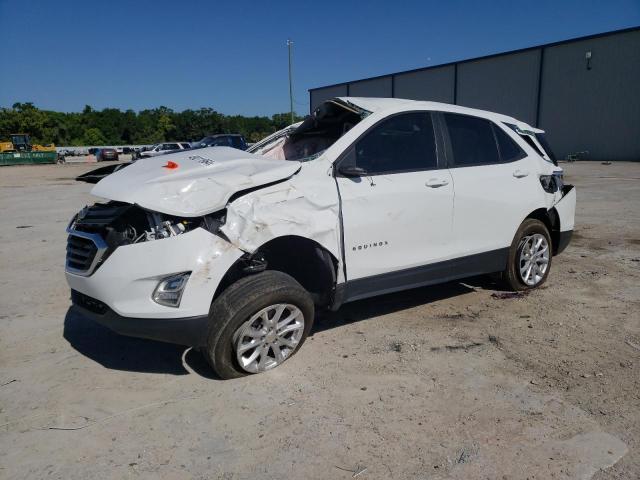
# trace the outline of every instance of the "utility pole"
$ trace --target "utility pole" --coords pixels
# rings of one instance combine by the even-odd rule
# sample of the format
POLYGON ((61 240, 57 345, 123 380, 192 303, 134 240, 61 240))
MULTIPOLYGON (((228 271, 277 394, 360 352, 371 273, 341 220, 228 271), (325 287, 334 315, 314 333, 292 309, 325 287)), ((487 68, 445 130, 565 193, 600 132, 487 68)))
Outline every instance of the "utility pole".
POLYGON ((287 39, 288 53, 288 57, 289 79, 289 88, 290 104, 290 108, 291 124, 295 123, 294 122, 293 98, 292 81, 292 50, 293 42, 291 39, 287 39))

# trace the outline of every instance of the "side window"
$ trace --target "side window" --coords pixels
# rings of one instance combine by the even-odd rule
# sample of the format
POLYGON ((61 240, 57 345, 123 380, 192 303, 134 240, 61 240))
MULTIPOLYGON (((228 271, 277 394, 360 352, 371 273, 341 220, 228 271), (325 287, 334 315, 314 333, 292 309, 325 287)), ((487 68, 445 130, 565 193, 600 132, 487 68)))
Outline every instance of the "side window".
POLYGON ((467 166, 493 164, 501 163, 493 131, 491 124, 488 120, 471 116, 448 113, 443 113, 451 143, 454 165, 457 166, 467 166))
POLYGON ((526 157, 526 154, 519 145, 502 130, 501 128, 494 124, 493 126, 499 149, 502 162, 512 162, 526 157))
POLYGON ((435 139, 431 114, 427 112, 415 112, 395 116, 383 121, 366 134, 355 146, 355 166, 363 168, 369 175, 408 171, 437 169, 437 161, 435 139))

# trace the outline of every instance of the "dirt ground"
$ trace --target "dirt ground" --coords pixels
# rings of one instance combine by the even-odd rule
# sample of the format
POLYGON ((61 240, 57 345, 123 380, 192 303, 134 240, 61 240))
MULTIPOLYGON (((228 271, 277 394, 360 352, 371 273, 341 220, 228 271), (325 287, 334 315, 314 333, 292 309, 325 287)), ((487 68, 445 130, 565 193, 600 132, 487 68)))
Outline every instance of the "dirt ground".
POLYGON ((564 164, 568 181, 578 186, 577 232, 568 250, 554 259, 547 286, 519 298, 495 298, 499 287, 485 277, 390 295, 346 305, 338 313, 318 317, 312 335, 297 356, 273 372, 231 381, 216 380, 198 353, 182 347, 118 336, 106 329, 68 313, 69 293, 63 276, 66 225, 72 214, 91 201, 89 185, 73 182, 73 177, 95 166, 0 167, 0 478, 118 479, 127 478, 267 479, 274 478, 335 479, 637 479, 640 471, 640 163, 581 163, 564 164))

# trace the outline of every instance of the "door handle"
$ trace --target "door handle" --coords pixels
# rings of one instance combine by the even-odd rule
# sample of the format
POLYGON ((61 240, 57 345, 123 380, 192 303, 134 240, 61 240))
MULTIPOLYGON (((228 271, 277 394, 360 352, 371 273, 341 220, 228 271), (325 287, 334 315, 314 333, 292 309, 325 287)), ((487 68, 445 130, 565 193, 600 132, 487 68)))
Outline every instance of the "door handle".
POLYGON ((448 185, 448 180, 444 179, 432 178, 427 181, 425 185, 428 187, 435 188, 448 185))
POLYGON ((517 178, 521 178, 525 177, 529 175, 529 172, 527 171, 519 170, 519 169, 513 172, 513 176, 517 178))

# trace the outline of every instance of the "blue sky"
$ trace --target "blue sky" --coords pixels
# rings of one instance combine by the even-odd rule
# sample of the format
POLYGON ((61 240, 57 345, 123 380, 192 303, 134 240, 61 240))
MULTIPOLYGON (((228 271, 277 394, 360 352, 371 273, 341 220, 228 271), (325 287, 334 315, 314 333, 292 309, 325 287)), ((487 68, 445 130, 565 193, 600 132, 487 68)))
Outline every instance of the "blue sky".
POLYGON ((308 89, 333 83, 447 62, 628 27, 640 25, 640 0, 472 1, 307 1, 250 2, 246 1, 84 0, 0 0, 0 106, 10 106, 15 102, 31 101, 41 108, 65 111, 80 111, 86 103, 98 109, 109 107, 138 110, 164 105, 176 110, 209 106, 225 114, 266 115, 289 110, 286 38, 294 40, 294 91, 296 112, 308 112, 308 89))

